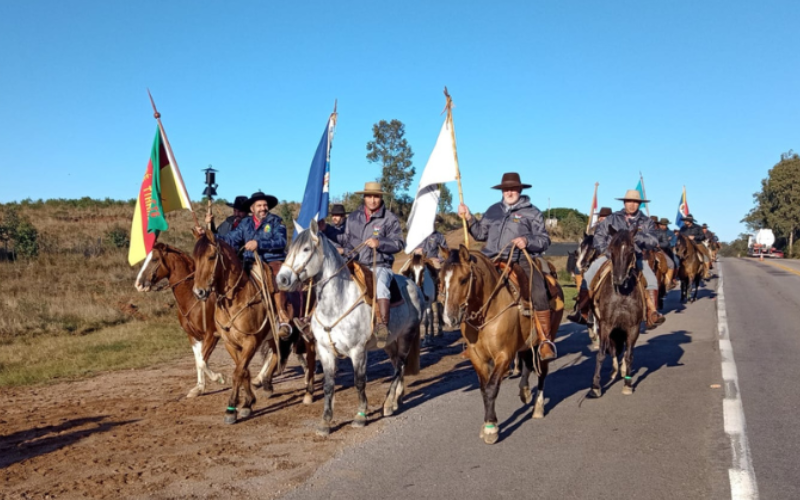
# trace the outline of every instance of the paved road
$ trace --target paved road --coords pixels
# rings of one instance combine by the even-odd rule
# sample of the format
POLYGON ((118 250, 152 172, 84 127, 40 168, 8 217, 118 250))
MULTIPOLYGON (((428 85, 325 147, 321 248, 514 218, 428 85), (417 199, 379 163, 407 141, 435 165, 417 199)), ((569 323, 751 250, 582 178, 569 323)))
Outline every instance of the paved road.
MULTIPOLYGON (((730 442, 723 431, 721 374, 715 301, 716 279, 700 292, 700 301, 687 307, 677 305, 677 291, 667 296, 668 322, 642 338, 635 351, 634 395, 623 397, 619 380, 598 400, 585 399, 594 368, 594 354, 588 351, 585 329, 563 325, 558 343, 559 357, 556 370, 548 377, 546 418, 533 421, 530 406, 522 407, 517 397, 517 378, 505 380, 497 404, 501 435, 498 444, 487 446, 478 438, 483 412, 476 376, 466 360, 424 394, 414 393, 412 385, 407 407, 379 436, 332 459, 301 487, 287 495, 286 499, 362 499, 549 498, 669 499, 730 498, 728 470, 731 464, 730 442)), ((784 384, 761 378, 757 382, 777 389, 784 384)), ((610 368, 609 359, 603 376, 607 379, 610 368)), ((358 432, 345 426, 338 432, 358 432)), ((757 417, 752 425, 758 429, 757 417)))
POLYGON ((768 260, 762 263, 754 259, 725 259, 723 271, 724 290, 731 342, 734 350, 752 460, 761 499, 800 499, 800 481, 797 473, 800 456, 800 428, 797 424, 800 407, 800 262, 788 260, 768 260))

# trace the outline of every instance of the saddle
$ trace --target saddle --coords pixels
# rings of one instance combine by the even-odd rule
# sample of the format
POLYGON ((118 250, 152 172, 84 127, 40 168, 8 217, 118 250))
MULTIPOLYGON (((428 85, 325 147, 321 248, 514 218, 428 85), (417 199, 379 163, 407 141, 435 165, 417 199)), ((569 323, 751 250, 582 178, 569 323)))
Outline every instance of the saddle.
MULTIPOLYGON (((607 260, 600 268, 592 281, 589 285, 589 294, 590 298, 594 298, 605 280, 609 279, 612 269, 612 264, 610 260, 607 260)), ((647 304, 646 281, 643 273, 638 273, 637 284, 646 311, 647 309, 647 304)))
MULTIPOLYGON (((546 273, 542 268, 542 259, 536 258, 532 258, 535 268, 544 276, 551 310, 556 311, 563 310, 564 306, 563 298, 559 292, 557 280, 557 271, 551 262, 543 261, 549 266, 546 273)), ((517 300, 521 299, 525 305, 529 306, 531 301, 530 292, 530 285, 528 277, 520 265, 516 262, 511 264, 511 268, 508 274, 508 278, 511 284, 512 292, 517 300)), ((506 262, 497 262, 495 266, 501 274, 506 269, 506 262)))
MULTIPOLYGON (((373 306, 375 288, 373 271, 366 266, 360 264, 354 261, 349 261, 347 266, 351 274, 359 288, 365 295, 364 299, 367 304, 373 306)), ((394 308, 404 304, 405 302, 396 279, 393 278, 390 283, 390 308, 394 308)))

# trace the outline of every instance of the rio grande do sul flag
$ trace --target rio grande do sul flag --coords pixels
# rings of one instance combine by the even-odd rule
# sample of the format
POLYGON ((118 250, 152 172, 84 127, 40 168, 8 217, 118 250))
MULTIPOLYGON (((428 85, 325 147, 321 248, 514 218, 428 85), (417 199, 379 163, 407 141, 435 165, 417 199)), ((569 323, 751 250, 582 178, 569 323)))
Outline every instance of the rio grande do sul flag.
POLYGON ((684 225, 683 218, 689 214, 689 208, 686 196, 686 190, 684 186, 681 198, 675 220, 675 224, 678 228, 682 228, 684 225))
POLYGON ((159 232, 167 230, 168 226, 164 214, 171 211, 184 208, 192 210, 188 193, 170 151, 165 145, 165 141, 161 129, 157 129, 150 157, 138 195, 132 223, 128 260, 131 267, 145 259, 152 249, 159 232))

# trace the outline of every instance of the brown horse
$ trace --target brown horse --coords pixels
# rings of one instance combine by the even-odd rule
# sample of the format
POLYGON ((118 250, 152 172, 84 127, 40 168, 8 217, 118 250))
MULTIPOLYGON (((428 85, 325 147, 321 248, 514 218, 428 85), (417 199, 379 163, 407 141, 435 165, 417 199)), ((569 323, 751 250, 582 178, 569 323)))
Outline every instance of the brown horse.
POLYGON ((685 303, 691 294, 690 303, 696 300, 700 282, 704 275, 706 266, 698 246, 694 241, 680 233, 675 248, 675 252, 681 262, 678 271, 678 277, 681 282, 681 302, 685 303))
MULTIPOLYGON (((501 382, 507 373, 509 365, 519 352, 522 356, 522 374, 520 382, 520 397, 524 405, 533 399, 527 382, 532 370, 536 370, 538 377, 538 392, 532 418, 544 418, 544 386, 550 362, 541 360, 538 349, 539 340, 532 321, 534 317, 522 315, 520 304, 509 287, 507 278, 499 273, 491 260, 479 252, 471 252, 462 244, 459 250, 451 250, 440 272, 440 297, 444 307, 444 320, 447 326, 453 328, 459 325, 466 343, 468 356, 478 376, 485 409, 484 423, 479 436, 488 444, 494 444, 499 436, 498 420, 495 411, 495 402, 501 382)), ((550 341, 554 340, 563 313, 563 309, 551 311, 551 330, 544 334, 550 341)))
POLYGON ((597 353, 595 372, 590 396, 601 397, 600 373, 606 354, 611 354, 613 362, 612 382, 620 372, 624 379, 623 394, 628 395, 633 394, 631 376, 634 348, 639 335, 639 330, 646 313, 644 284, 636 265, 636 257, 634 236, 635 231, 622 230, 616 231, 613 227, 608 230, 613 235, 608 247, 610 254, 609 262, 602 267, 590 288, 592 292, 592 307, 599 330, 600 347, 597 353), (624 356, 619 370, 618 354, 624 350, 624 356), (606 271, 606 266, 610 266, 610 271, 606 271))
MULTIPOLYGON (((250 415, 256 399, 251 387, 249 364, 262 342, 267 342, 267 352, 272 353, 262 371, 264 388, 268 397, 272 392, 272 378, 277 368, 282 368, 284 363, 278 364, 278 358, 286 353, 273 333, 277 327, 277 312, 273 297, 274 287, 272 271, 269 265, 263 265, 263 278, 259 280, 253 275, 258 275, 255 266, 252 273, 248 274, 239 260, 234 249, 208 232, 195 235, 197 239, 193 254, 196 267, 194 293, 200 300, 207 300, 212 293, 216 293, 217 299, 214 311, 214 322, 218 332, 225 341, 225 345, 235 364, 232 389, 225 415, 225 423, 231 424, 250 415), (240 391, 244 391, 244 400, 237 413, 240 391)), ((313 400, 315 360, 314 344, 306 343, 305 392, 303 403, 310 404, 313 400)), ((300 336, 295 328, 286 342, 297 342, 300 336)))
POLYGON ((205 393, 206 377, 223 385, 225 377, 208 369, 208 360, 219 339, 213 319, 213 314, 216 296, 211 297, 204 309, 192 291, 194 280, 194 262, 188 254, 174 247, 158 242, 146 259, 137 277, 135 288, 141 292, 150 292, 159 281, 167 279, 174 295, 179 323, 188 335, 194 355, 197 374, 197 384, 187 395, 188 399, 205 393))
POLYGON ((664 251, 658 248, 643 252, 644 256, 654 273, 656 277, 658 285, 658 301, 657 308, 661 311, 664 307, 664 299, 670 286, 669 269, 667 262, 669 258, 664 251))

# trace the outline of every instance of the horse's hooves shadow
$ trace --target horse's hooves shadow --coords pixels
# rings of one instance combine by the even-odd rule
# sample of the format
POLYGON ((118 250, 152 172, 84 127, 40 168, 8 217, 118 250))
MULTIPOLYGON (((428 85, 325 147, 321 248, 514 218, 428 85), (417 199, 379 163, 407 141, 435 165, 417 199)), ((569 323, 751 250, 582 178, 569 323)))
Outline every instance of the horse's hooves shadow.
POLYGON ((506 420, 500 424, 500 431, 499 442, 501 442, 510 436, 526 422, 533 421, 532 414, 533 408, 531 404, 524 404, 519 408, 510 416, 506 420))

